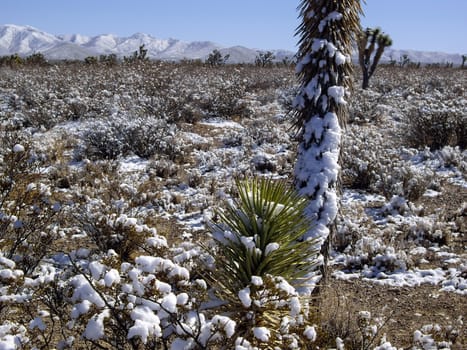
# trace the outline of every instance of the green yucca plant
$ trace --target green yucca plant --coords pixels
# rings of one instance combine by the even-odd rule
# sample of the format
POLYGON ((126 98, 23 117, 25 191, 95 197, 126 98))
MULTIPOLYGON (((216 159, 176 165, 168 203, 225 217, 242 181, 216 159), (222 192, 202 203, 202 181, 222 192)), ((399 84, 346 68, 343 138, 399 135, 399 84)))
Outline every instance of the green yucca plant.
POLYGON ((301 344, 307 341, 303 336, 309 317, 309 295, 305 293, 299 294, 296 287, 307 287, 306 283, 317 264, 318 251, 315 240, 302 240, 311 223, 304 213, 308 200, 300 195, 283 181, 275 181, 268 179, 253 179, 236 182, 239 198, 223 212, 219 212, 220 222, 210 227, 218 247, 216 258, 216 268, 209 277, 217 296, 225 303, 222 307, 237 323, 235 340, 243 339, 259 349, 282 348, 290 348, 292 339, 301 344), (271 332, 267 342, 260 342, 253 332, 258 327, 262 327, 271 332), (283 326, 284 317, 291 320, 288 327, 283 326))
POLYGON ((264 179, 236 181, 239 196, 234 205, 229 206, 225 212, 219 213, 220 223, 213 225, 211 229, 214 238, 218 244, 222 261, 216 269, 216 282, 225 295, 231 293, 234 297, 239 290, 250 284, 253 276, 262 276, 269 275, 282 277, 292 284, 299 284, 312 271, 317 253, 313 246, 313 242, 299 240, 310 227, 310 222, 303 212, 307 204, 306 198, 300 196, 284 182, 264 179))

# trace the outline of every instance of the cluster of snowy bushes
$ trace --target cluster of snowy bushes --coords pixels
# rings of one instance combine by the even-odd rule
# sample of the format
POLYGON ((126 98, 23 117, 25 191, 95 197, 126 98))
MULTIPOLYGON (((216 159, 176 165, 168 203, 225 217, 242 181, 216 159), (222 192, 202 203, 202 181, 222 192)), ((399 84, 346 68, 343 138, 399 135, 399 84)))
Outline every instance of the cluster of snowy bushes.
MULTIPOLYGON (((464 94, 466 76, 461 70, 458 76, 451 70, 422 69, 423 73, 412 71, 409 77, 396 68, 381 67, 381 72, 376 78, 373 90, 356 92, 350 108, 350 117, 343 149, 343 181, 345 190, 343 210, 346 211, 339 226, 337 249, 344 253, 337 255, 335 262, 349 273, 358 273, 361 277, 386 281, 390 284, 405 274, 421 283, 425 279, 423 267, 443 260, 443 254, 448 255, 449 247, 465 235, 464 210, 453 205, 448 211, 445 203, 437 203, 437 210, 429 210, 425 205, 427 198, 436 198, 444 192, 446 183, 460 181, 460 192, 465 192, 465 181, 467 154, 465 149, 466 101, 464 94), (356 198, 366 205, 357 204, 356 198)), ((467 285, 455 276, 454 283, 463 294, 467 285)), ((436 283, 437 277, 425 278, 426 283, 436 283)), ((412 285, 409 278, 398 283, 412 285)), ((460 277, 464 273, 462 268, 456 274, 460 277)), ((441 265, 449 266, 448 258, 441 265)))
POLYGON ((43 67, 8 69, 2 71, 2 89, 11 91, 7 102, 11 110, 7 118, 20 126, 50 129, 59 123, 69 120, 80 120, 104 117, 118 113, 131 113, 134 117, 153 116, 173 122, 195 122, 207 116, 243 117, 251 116, 252 111, 249 105, 250 95, 258 91, 269 92, 273 89, 290 84, 294 75, 283 75, 285 68, 263 68, 269 71, 263 75, 260 68, 252 66, 229 66, 217 69, 189 64, 149 63, 135 65, 101 66, 88 66, 78 63, 43 67))
POLYGON ((149 158, 155 155, 165 155, 170 159, 174 159, 178 152, 176 143, 174 139, 177 128, 176 124, 169 124, 166 120, 153 117, 137 117, 133 118, 126 116, 112 115, 112 116, 89 123, 83 136, 84 146, 82 157, 92 159, 114 159, 132 154, 142 158, 149 158))
MULTIPOLYGON (((192 349, 213 348, 238 349, 305 348, 337 346, 392 349, 379 329, 383 324, 364 313, 351 316, 362 320, 355 334, 339 333, 321 319, 320 312, 296 283, 300 276, 282 276, 276 271, 299 270, 304 267, 290 258, 304 248, 276 237, 269 241, 259 234, 265 227, 261 214, 268 214, 268 222, 283 230, 300 227, 296 210, 301 204, 283 208, 283 198, 268 199, 259 206, 233 180, 258 176, 291 179, 296 146, 287 115, 297 90, 292 69, 285 67, 221 66, 148 62, 142 64, 113 66, 72 64, 42 67, 3 68, 0 72, 0 192, 0 348, 41 348, 192 349), (235 233, 245 227, 245 217, 253 230, 242 236, 235 233), (266 273, 234 272, 240 266, 266 273), (251 260, 234 261, 235 256, 249 256, 251 260)), ((452 70, 416 70, 410 78, 397 68, 383 68, 373 79, 374 89, 354 92, 342 155, 344 198, 332 262, 342 275, 350 273, 381 281, 396 273, 413 273, 412 268, 443 259, 445 270, 432 273, 443 288, 464 294, 467 290, 464 259, 448 250, 451 240, 462 235, 461 220, 465 214, 465 205, 454 212, 424 214, 422 205, 427 193, 441 193, 448 179, 465 185, 467 161, 465 130, 465 74, 452 76, 452 70)), ((433 329, 424 328, 416 332, 414 346, 443 343, 432 339, 433 329)))
MULTIPOLYGON (((295 239, 304 233, 308 225, 303 216, 304 201, 282 184, 277 187, 271 182, 255 182, 236 185, 243 197, 214 228, 217 245, 205 239, 207 246, 179 237, 171 243, 150 225, 151 207, 144 213, 130 198, 133 191, 120 184, 120 189, 111 190, 111 184, 101 184, 101 198, 90 198, 92 191, 83 190, 75 200, 55 197, 59 191, 36 179, 36 183, 25 184, 35 173, 30 167, 31 152, 21 144, 15 144, 10 151, 5 150, 2 174, 5 178, 2 202, 2 252, 0 256, 0 294, 2 323, 0 337, 1 348, 34 347, 78 348, 83 347, 110 347, 116 349, 150 349, 154 348, 191 349, 218 347, 244 349, 279 347, 299 348, 316 339, 316 332, 310 320, 311 315, 306 296, 300 295, 291 284, 309 273, 313 260, 310 242, 299 242, 295 239), (16 166, 7 161, 10 156, 20 165, 21 173, 12 173, 16 166), (55 215, 62 207, 64 216, 59 221, 55 215), (286 277, 273 274, 287 271, 286 277), (74 240, 79 247, 69 243, 68 239, 74 240), (302 260, 308 253, 310 261, 302 260)), ((99 180, 105 183, 105 174, 99 180)))

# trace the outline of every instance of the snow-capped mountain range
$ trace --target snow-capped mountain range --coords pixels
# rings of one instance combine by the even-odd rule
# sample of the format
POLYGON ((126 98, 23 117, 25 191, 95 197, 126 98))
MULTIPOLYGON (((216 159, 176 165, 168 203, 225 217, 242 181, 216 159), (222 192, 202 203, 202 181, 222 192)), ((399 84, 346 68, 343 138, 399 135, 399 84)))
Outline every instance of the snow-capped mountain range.
MULTIPOLYGON (((129 56, 139 49, 140 45, 144 44, 149 58, 168 60, 193 59, 205 59, 215 48, 224 54, 230 54, 229 62, 253 62, 259 50, 238 46, 228 48, 210 41, 201 41, 187 42, 175 39, 159 39, 145 33, 137 33, 127 37, 120 37, 110 34, 105 34, 91 37, 78 34, 66 35, 53 35, 30 26, 8 25, 0 25, 0 56, 14 54, 25 56, 40 52, 48 59, 82 59, 86 57, 104 54, 115 54, 120 57, 129 56)), ((286 56, 292 57, 294 52, 283 50, 272 50, 278 60, 286 56)))
MULTIPOLYGON (((175 39, 159 39, 145 33, 137 33, 127 37, 120 37, 110 34, 99 35, 91 37, 78 34, 66 35, 56 35, 44 32, 31 26, 23 26, 11 25, 0 25, 0 56, 15 54, 25 56, 40 52, 48 59, 82 59, 86 57, 104 54, 115 54, 120 57, 129 56, 139 49, 140 45, 144 44, 150 58, 168 60, 193 59, 205 59, 215 48, 222 53, 231 55, 228 62, 234 63, 241 62, 253 62, 259 51, 267 51, 248 48, 242 46, 226 47, 210 41, 201 41, 187 42, 175 39)), ((432 63, 440 63, 451 62, 455 64, 460 64, 462 59, 460 54, 450 54, 438 52, 426 52, 410 50, 401 50, 387 49, 382 59, 388 61, 392 58, 397 60, 405 53, 413 62, 432 63)), ((278 61, 286 57, 292 58, 295 53, 287 50, 271 50, 278 61)))

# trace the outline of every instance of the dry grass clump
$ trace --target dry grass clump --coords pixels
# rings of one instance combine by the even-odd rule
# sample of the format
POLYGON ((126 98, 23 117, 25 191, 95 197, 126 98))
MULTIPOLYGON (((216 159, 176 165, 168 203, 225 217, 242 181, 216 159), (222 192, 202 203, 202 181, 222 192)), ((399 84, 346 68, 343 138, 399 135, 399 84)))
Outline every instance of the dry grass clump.
POLYGON ((316 344, 316 348, 327 348, 343 347, 346 349, 374 349, 379 345, 383 345, 386 341, 386 324, 391 320, 391 316, 373 316, 371 312, 360 310, 356 304, 347 296, 328 285, 316 300, 318 318, 317 322, 318 340, 316 344))

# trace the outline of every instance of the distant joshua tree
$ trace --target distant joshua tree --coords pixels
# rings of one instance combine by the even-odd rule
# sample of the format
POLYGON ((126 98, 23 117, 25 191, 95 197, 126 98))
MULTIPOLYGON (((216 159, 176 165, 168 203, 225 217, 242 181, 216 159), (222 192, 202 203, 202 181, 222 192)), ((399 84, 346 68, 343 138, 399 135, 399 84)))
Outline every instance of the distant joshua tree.
POLYGON ((296 67, 301 83, 300 91, 295 101, 296 113, 295 125, 299 132, 299 143, 295 168, 295 185, 300 194, 305 196, 310 200, 305 213, 315 222, 303 239, 318 238, 321 244, 321 252, 324 257, 322 272, 326 277, 326 267, 334 221, 337 215, 338 207, 337 197, 339 172, 339 160, 342 130, 347 118, 346 102, 344 98, 352 83, 352 69, 351 58, 352 44, 360 30, 359 16, 362 10, 359 0, 302 0, 299 8, 302 21, 297 30, 299 41, 298 62, 296 67))
POLYGON ((363 75, 362 86, 363 90, 369 88, 369 81, 376 69, 378 63, 386 47, 392 46, 392 41, 389 36, 381 32, 381 29, 377 28, 372 29, 368 27, 365 31, 361 31, 357 42, 359 55, 359 64, 362 70, 363 75))
POLYGON ((137 54, 136 56, 138 60, 148 60, 147 54, 148 50, 146 49, 145 48, 145 44, 143 44, 139 46, 139 49, 137 53, 135 52, 137 54))
POLYGON ((99 56, 99 62, 109 66, 113 66, 118 64, 118 59, 116 54, 112 54, 106 55, 104 54, 99 56))
POLYGON ((467 55, 462 55, 462 61, 461 68, 464 68, 465 67, 465 63, 467 59, 467 55))
POLYGON ((274 58, 275 60, 275 56, 272 51, 268 51, 266 52, 259 52, 255 59, 255 64, 258 66, 264 67, 272 65, 274 58))
POLYGON ((281 61, 282 65, 286 66, 287 67, 292 66, 294 63, 293 58, 291 58, 287 56, 286 56, 284 57, 283 57, 281 61))
POLYGON ((143 44, 139 46, 139 50, 138 51, 134 51, 132 56, 128 57, 124 57, 124 62, 126 63, 130 63, 147 61, 148 59, 147 54, 148 50, 146 49, 145 48, 145 44, 143 44))
POLYGON ((85 63, 90 65, 93 64, 97 64, 98 60, 99 59, 95 56, 89 56, 84 59, 84 61, 85 63))
POLYGON ((217 66, 224 65, 226 62, 230 57, 229 53, 224 56, 222 54, 219 50, 215 49, 209 54, 209 55, 207 59, 206 58, 206 63, 212 66, 217 66))
POLYGON ((409 66, 411 63, 411 61, 408 55, 406 54, 404 54, 400 56, 399 62, 399 66, 402 68, 406 67, 404 66, 409 66))

